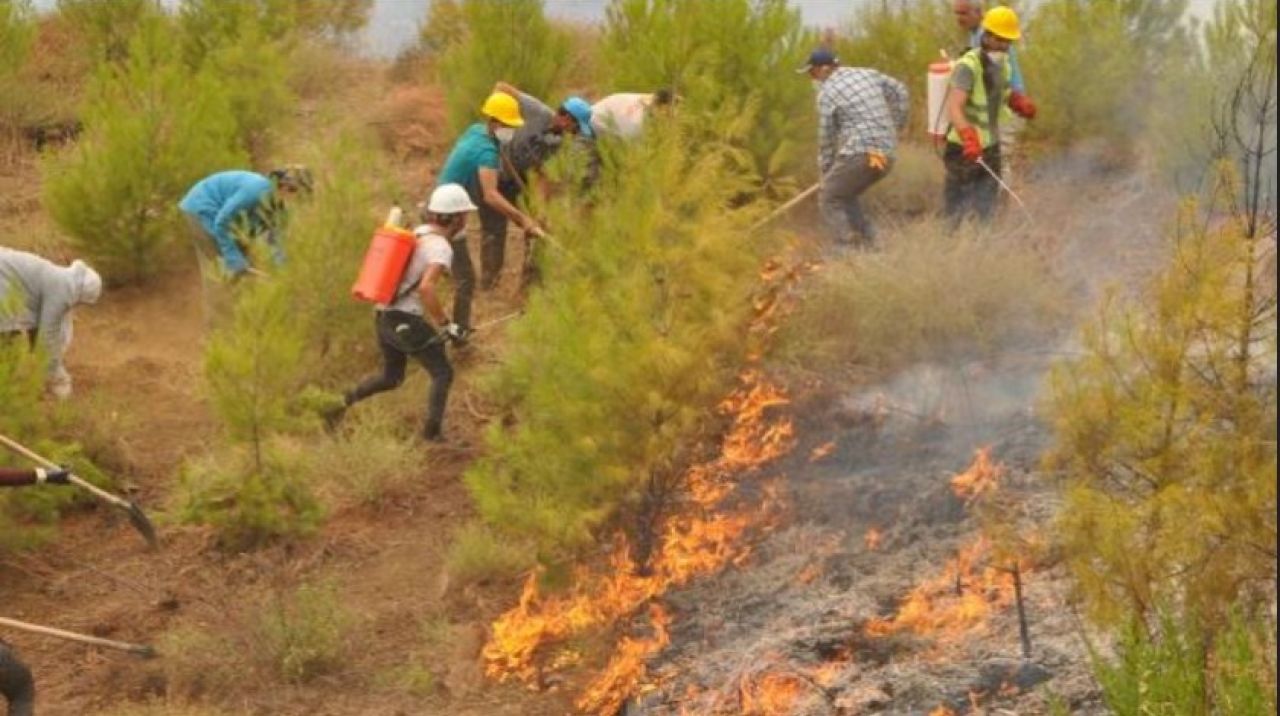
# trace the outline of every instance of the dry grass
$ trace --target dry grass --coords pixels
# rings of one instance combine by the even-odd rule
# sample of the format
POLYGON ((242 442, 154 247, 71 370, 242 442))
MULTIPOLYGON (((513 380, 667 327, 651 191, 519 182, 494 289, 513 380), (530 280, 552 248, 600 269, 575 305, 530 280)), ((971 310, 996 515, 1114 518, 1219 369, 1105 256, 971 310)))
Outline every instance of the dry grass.
POLYGON ((885 237, 889 248, 884 253, 848 256, 828 263, 811 284, 801 307, 783 328, 782 354, 785 359, 822 369, 853 365, 888 371, 923 362, 957 364, 989 358, 1008 348, 1037 345, 1054 334, 1065 315, 1064 292, 1038 255, 1017 236, 1001 236, 971 228, 949 234, 938 220, 914 222, 885 237))
POLYGON ((936 213, 941 209, 944 174, 943 164, 932 145, 921 143, 901 143, 898 148, 895 165, 888 176, 869 190, 866 196, 871 209, 879 216, 890 213, 898 217, 915 218, 936 213))
POLYGON ((512 542, 479 523, 472 523, 457 532, 450 546, 446 560, 446 567, 451 579, 465 584, 512 577, 533 564, 535 555, 528 547, 512 542))

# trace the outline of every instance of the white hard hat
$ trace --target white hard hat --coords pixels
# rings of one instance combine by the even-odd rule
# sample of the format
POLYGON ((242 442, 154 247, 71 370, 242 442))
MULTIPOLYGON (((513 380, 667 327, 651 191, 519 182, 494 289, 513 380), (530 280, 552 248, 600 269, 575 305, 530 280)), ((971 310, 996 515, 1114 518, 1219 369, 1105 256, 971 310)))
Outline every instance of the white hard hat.
POLYGON ((461 185, 454 183, 439 185, 433 192, 429 200, 427 208, 429 212, 436 214, 454 214, 475 211, 479 208, 471 200, 465 189, 461 185))

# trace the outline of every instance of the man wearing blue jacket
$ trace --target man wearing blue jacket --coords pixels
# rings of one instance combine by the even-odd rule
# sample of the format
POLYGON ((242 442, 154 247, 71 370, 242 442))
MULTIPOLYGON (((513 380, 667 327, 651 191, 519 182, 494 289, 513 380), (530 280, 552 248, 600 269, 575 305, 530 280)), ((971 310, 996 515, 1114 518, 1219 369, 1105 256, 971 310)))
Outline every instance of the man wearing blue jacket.
MULTIPOLYGON (((283 263, 283 253, 279 234, 285 197, 304 191, 311 192, 312 178, 308 168, 294 165, 272 171, 269 176, 241 170, 225 171, 210 175, 193 186, 178 205, 204 237, 212 242, 225 270, 233 277, 239 277, 250 270, 243 237, 264 232, 276 263, 283 263)), ((203 255, 207 255, 206 244, 197 245, 203 255)))

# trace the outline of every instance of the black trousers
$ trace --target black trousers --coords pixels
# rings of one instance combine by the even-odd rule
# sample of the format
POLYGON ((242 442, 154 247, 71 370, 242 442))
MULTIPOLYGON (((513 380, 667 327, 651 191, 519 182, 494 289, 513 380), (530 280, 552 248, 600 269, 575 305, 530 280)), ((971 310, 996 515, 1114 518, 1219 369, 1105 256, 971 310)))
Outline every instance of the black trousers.
POLYGON ((373 395, 399 387, 404 381, 408 359, 412 357, 426 369, 432 380, 423 434, 429 438, 438 437, 441 433, 448 394, 453 378, 453 371, 446 355, 443 335, 438 333, 421 317, 414 314, 390 310, 377 312, 375 318, 375 330, 383 361, 382 372, 365 380, 345 397, 348 406, 373 395))
MULTIPOLYGON (((504 263, 509 220, 505 215, 481 201, 476 203, 479 208, 478 212, 482 231, 481 248, 481 289, 490 290, 497 286, 504 263)), ((503 178, 499 180, 498 188, 503 197, 514 205, 518 200, 520 193, 520 184, 512 179, 503 178)))
MULTIPOLYGON (((981 166, 964 158, 962 146, 948 142, 944 156, 944 164, 946 172, 944 194, 946 216, 954 227, 971 214, 983 221, 988 221, 993 217, 1000 189, 998 182, 988 171, 981 166)), ((984 150, 983 157, 985 162, 995 174, 999 175, 1002 169, 1000 147, 996 144, 984 150)))
POLYGON ((453 255, 450 272, 454 287, 452 313, 453 321, 466 329, 471 326, 471 313, 476 281, 474 266, 467 244, 466 232, 462 232, 456 238, 449 240, 453 255))

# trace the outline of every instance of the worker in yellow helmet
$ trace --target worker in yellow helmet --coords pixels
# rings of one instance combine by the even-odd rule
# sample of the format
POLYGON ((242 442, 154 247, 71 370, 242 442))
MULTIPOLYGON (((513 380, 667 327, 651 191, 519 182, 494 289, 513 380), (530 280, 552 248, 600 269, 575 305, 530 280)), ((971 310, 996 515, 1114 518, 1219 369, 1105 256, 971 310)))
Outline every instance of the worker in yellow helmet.
MULTIPOLYGON (((436 180, 436 185, 457 184, 465 188, 472 202, 478 206, 486 206, 503 215, 521 229, 534 236, 544 236, 544 232, 532 218, 522 212, 498 189, 501 170, 500 147, 510 142, 524 123, 517 98, 506 92, 494 91, 484 102, 481 112, 485 119, 470 126, 456 142, 436 180)), ((466 232, 460 232, 450 239, 453 254, 450 272, 454 280, 454 296, 452 321, 460 326, 463 337, 468 333, 471 325, 471 303, 475 286, 475 270, 466 242, 466 232)))
POLYGON ((952 74, 947 110, 951 126, 944 158, 946 170, 945 211, 954 225, 971 213, 986 221, 993 215, 999 188, 997 177, 1001 170, 1000 133, 1000 116, 1003 107, 1028 120, 1035 118, 1036 106, 1024 93, 1014 88, 1012 67, 1008 59, 1009 49, 1021 36, 1019 20, 1013 9, 1002 6, 990 9, 983 17, 981 45, 965 53, 957 62, 952 74))

